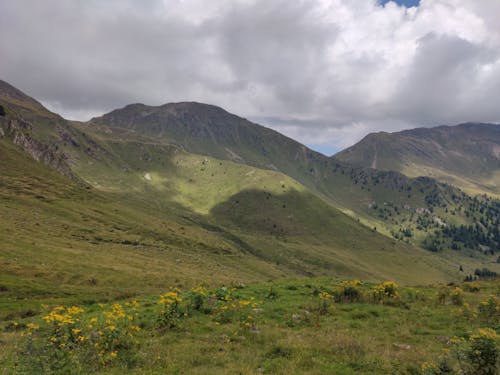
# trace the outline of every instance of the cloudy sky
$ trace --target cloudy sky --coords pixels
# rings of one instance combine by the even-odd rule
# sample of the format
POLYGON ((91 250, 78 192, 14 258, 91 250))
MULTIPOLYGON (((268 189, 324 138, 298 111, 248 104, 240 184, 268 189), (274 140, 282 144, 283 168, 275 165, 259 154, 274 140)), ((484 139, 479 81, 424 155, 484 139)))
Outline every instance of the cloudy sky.
POLYGON ((370 132, 473 121, 500 122, 500 0, 401 0, 397 2, 372 0, 105 0, 1 0, 0 5, 0 77, 40 100, 51 109, 69 118, 84 120, 130 103, 140 102, 154 106, 168 102, 191 100, 216 104, 232 112, 278 130, 327 154, 351 144, 370 132))

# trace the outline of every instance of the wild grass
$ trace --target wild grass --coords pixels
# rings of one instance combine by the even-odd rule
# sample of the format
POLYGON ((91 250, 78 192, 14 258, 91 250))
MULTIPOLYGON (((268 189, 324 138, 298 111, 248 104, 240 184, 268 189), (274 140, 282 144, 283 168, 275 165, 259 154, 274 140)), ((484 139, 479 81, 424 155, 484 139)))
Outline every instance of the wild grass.
POLYGON ((458 286, 400 287, 392 282, 379 284, 323 278, 310 279, 289 279, 271 283, 225 286, 213 289, 202 287, 181 290, 168 288, 162 295, 126 300, 108 304, 94 304, 78 307, 47 306, 40 316, 4 323, 2 337, 4 343, 3 368, 9 373, 39 368, 41 359, 48 373, 65 373, 59 367, 63 360, 72 365, 73 373, 189 373, 197 374, 268 373, 277 374, 294 373, 315 374, 330 373, 353 374, 384 374, 391 373, 430 374, 445 363, 455 371, 476 371, 483 355, 499 359, 500 307, 500 283, 496 282, 481 282, 478 292, 463 292, 463 306, 455 304, 452 299, 439 300, 439 290, 447 288, 451 297, 458 286), (347 286, 359 291, 359 299, 352 301, 339 298, 347 286), (481 313, 481 306, 488 304, 495 302, 493 310, 481 313), (474 311, 472 315, 467 314, 466 309, 474 311), (94 355, 95 361, 86 361, 94 355))

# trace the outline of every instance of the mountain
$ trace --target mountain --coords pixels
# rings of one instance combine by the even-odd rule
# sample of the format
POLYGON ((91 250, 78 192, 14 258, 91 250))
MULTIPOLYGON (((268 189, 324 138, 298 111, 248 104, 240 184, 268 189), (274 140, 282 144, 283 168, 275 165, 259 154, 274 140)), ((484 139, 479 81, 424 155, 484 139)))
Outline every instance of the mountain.
POLYGON ((453 248, 481 252, 494 252, 500 250, 500 236, 484 237, 483 233, 494 231, 497 225, 496 219, 497 205, 485 198, 476 202, 469 196, 458 189, 428 177, 410 178, 398 172, 376 170, 362 166, 353 165, 337 158, 330 158, 316 152, 297 142, 274 131, 231 114, 218 107, 199 103, 173 103, 155 107, 138 104, 130 105, 93 119, 82 126, 86 132, 91 132, 98 138, 112 142, 118 138, 165 145, 175 145, 187 151, 260 168, 279 171, 295 179, 327 203, 352 216, 366 225, 394 238, 436 250, 453 248), (467 240, 456 234, 462 226, 468 234, 467 240), (485 223, 481 230, 476 230, 473 224, 480 219, 485 223), (485 210, 493 214, 484 219, 485 210), (439 240, 433 235, 439 231, 439 240))
POLYGON ((383 132, 370 134, 355 145, 346 149, 335 155, 335 159, 341 160, 357 166, 369 167, 381 170, 389 170, 398 171, 410 177, 425 176, 436 178, 440 181, 455 185, 473 194, 486 193, 499 197, 500 193, 500 125, 467 123, 455 126, 441 126, 433 128, 420 128, 393 133, 387 133, 383 132))
MULTIPOLYGON (((112 299, 130 295, 159 292, 167 285, 186 285, 248 282, 282 277, 315 276, 359 277, 368 280, 394 279, 404 283, 457 280, 462 277, 459 264, 469 272, 482 265, 486 258, 457 256, 453 258, 434 254, 407 243, 395 241, 340 211, 327 198, 275 168, 259 168, 249 162, 228 160, 233 155, 222 146, 232 141, 237 146, 245 142, 249 132, 269 143, 269 148, 278 154, 276 165, 293 167, 295 159, 286 161, 286 153, 297 147, 315 158, 319 155, 279 134, 241 120, 241 130, 228 121, 219 133, 206 124, 210 119, 199 113, 199 127, 213 133, 209 146, 221 153, 219 158, 192 152, 201 135, 183 142, 163 139, 138 126, 134 129, 122 129, 97 120, 86 123, 70 122, 47 110, 36 101, 4 84, 0 97, 0 160, 0 235, 2 242, 0 282, 2 313, 26 314, 44 302, 112 299)), ((234 146, 231 150, 248 159, 259 153, 248 144, 246 153, 234 146)), ((395 182, 389 179, 379 184, 389 186, 395 182)), ((295 169, 303 168, 305 158, 295 169)), ((210 110, 217 107, 197 105, 210 110)), ((229 119, 238 118, 224 112, 229 119)), ((261 158, 265 164, 270 156, 261 158)))

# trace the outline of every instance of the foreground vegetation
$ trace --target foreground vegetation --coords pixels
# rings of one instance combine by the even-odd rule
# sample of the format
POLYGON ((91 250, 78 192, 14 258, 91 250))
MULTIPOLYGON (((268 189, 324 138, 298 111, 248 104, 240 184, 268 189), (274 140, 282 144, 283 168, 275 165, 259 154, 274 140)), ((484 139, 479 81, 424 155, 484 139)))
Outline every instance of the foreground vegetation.
POLYGON ((377 284, 321 278, 285 280, 279 282, 224 286, 210 290, 202 286, 184 290, 170 288, 158 296, 78 306, 46 306, 39 316, 2 323, 0 365, 6 373, 53 373, 58 374, 99 372, 112 374, 125 373, 296 373, 385 374, 389 373, 434 374, 456 373, 475 374, 497 374, 500 357, 500 282, 496 281, 468 283, 457 285, 402 288, 392 281, 377 284))

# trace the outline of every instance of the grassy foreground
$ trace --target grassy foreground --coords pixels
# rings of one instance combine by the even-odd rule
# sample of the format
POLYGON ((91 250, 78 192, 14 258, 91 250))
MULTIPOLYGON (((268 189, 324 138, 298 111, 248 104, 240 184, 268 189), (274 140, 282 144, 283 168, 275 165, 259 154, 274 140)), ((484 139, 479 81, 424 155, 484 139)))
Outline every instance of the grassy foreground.
POLYGON ((0 365, 4 373, 85 373, 98 372, 112 374, 132 373, 247 374, 261 373, 284 374, 298 373, 317 374, 384 374, 393 373, 426 374, 461 373, 476 374, 497 374, 500 355, 500 282, 496 281, 444 286, 408 287, 402 288, 390 281, 378 284, 322 278, 308 279, 290 279, 272 283, 224 286, 211 290, 201 287, 185 290, 169 289, 160 295, 112 303, 65 307, 48 305, 40 316, 2 323, 0 365))

